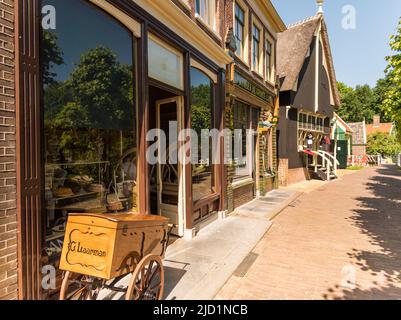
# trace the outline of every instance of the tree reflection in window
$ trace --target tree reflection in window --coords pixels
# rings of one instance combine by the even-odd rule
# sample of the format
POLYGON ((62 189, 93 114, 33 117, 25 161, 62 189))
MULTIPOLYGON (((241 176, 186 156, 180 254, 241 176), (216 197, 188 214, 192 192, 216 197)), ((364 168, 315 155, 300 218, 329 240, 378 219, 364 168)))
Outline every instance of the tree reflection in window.
POLYGON ((202 157, 201 136, 207 132, 201 130, 211 130, 213 127, 213 120, 212 116, 213 112, 213 105, 212 101, 213 95, 212 91, 213 85, 212 81, 202 72, 195 68, 191 68, 191 125, 193 130, 195 130, 198 136, 198 148, 197 153, 198 157, 197 162, 192 164, 192 181, 193 201, 195 202, 213 193, 213 182, 212 147, 211 137, 209 140, 209 154, 202 157))
POLYGON ((41 52, 44 110, 45 205, 47 234, 46 251, 49 260, 56 258, 60 252, 58 243, 62 240, 66 215, 70 212, 108 213, 128 210, 136 206, 136 196, 134 190, 136 178, 136 116, 133 71, 133 37, 125 28, 110 16, 83 0, 43 0, 41 4, 55 6, 57 14, 57 26, 55 30, 42 30, 41 52))

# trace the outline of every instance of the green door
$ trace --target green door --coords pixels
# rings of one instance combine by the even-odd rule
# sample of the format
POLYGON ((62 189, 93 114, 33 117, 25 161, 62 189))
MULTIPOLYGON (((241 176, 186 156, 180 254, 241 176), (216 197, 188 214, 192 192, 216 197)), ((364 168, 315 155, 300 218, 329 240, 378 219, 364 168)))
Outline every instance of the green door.
POLYGON ((345 169, 347 168, 348 156, 348 141, 346 140, 338 140, 337 143, 337 158, 340 164, 340 169, 345 169))

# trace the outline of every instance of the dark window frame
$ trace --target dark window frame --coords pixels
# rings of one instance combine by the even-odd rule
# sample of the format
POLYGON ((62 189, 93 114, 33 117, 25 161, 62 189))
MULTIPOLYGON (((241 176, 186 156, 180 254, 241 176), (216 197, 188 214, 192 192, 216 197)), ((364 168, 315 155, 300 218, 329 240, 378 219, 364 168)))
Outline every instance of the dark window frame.
POLYGON ((243 10, 241 6, 236 2, 235 5, 235 25, 234 32, 236 41, 237 49, 236 54, 242 58, 244 58, 245 52, 245 10, 243 10))
POLYGON ((253 24, 252 29, 252 67, 254 71, 259 72, 260 66, 260 41, 261 31, 256 24, 253 24))

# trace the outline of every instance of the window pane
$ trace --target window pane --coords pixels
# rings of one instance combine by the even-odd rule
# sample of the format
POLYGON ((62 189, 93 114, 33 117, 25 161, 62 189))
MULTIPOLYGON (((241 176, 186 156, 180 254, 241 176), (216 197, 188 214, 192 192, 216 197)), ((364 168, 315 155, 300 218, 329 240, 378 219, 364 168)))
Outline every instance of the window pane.
POLYGON ((162 45, 162 43, 153 39, 149 36, 148 49, 148 67, 149 77, 170 85, 179 89, 183 89, 183 61, 182 54, 178 53, 171 49, 166 45, 162 45))
POLYGON ((133 50, 134 41, 132 35, 116 21, 101 11, 81 0, 45 0, 40 4, 55 6, 57 13, 57 30, 42 30, 41 54, 44 101, 44 149, 45 169, 44 184, 45 206, 44 217, 46 228, 45 254, 49 263, 57 264, 63 239, 67 214, 73 212, 104 213, 129 210, 136 206, 136 197, 134 190, 137 175, 136 126, 133 50))
POLYGON ((253 68, 254 70, 258 70, 259 66, 259 45, 260 33, 259 29, 255 26, 253 28, 253 45, 252 49, 253 63, 253 68))
POLYGON ((267 80, 271 80, 271 67, 272 63, 271 59, 272 47, 271 43, 268 41, 266 41, 266 76, 267 80))
POLYGON ((197 163, 192 163, 192 181, 193 201, 197 201, 213 193, 213 182, 212 147, 212 139, 207 137, 209 133, 201 130, 211 130, 213 127, 212 121, 213 107, 212 81, 202 72, 195 68, 191 68, 191 123, 192 129, 196 131, 198 138, 197 155, 197 163), (202 149, 202 134, 203 136, 203 141, 209 141, 209 147, 206 146, 206 153, 205 150, 205 143, 202 149))
POLYGON ((250 129, 250 125, 249 106, 242 103, 237 100, 234 105, 233 115, 234 125, 234 130, 240 130, 241 134, 240 139, 242 140, 238 140, 239 136, 233 136, 233 151, 232 153, 234 162, 239 169, 243 169, 247 167, 247 130, 250 129), (237 152, 235 148, 236 144, 240 148, 237 152), (238 141, 241 141, 241 145, 238 145, 238 141), (238 151, 240 151, 239 155, 238 151))
POLYGON ((243 56, 243 51, 244 45, 243 41, 244 37, 244 12, 236 3, 236 8, 235 27, 235 31, 236 45, 237 49, 236 53, 241 57, 243 56))

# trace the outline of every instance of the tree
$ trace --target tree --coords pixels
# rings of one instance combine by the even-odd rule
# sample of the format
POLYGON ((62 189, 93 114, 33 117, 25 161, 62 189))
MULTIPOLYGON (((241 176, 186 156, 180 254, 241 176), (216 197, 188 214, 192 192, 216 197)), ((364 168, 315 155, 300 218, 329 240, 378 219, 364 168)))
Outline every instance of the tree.
POLYGON ((398 136, 400 141, 401 139, 401 72, 401 19, 400 19, 396 35, 391 36, 390 46, 394 54, 386 58, 388 65, 386 69, 386 74, 388 78, 389 82, 389 89, 386 94, 383 103, 383 107, 385 111, 395 122, 398 129, 398 136))
POLYGON ((387 133, 378 132, 380 133, 375 133, 368 136, 367 146, 367 150, 368 154, 380 154, 386 157, 395 155, 401 152, 401 145, 395 136, 386 134, 387 133))
MULTIPOLYGON (((133 80, 132 67, 120 63, 117 59, 117 55, 110 49, 101 46, 84 52, 66 81, 52 81, 45 87, 44 93, 46 113, 45 124, 47 140, 53 140, 47 144, 54 144, 52 153, 58 152, 61 159, 71 156, 76 160, 98 161, 106 154, 109 161, 114 165, 121 155, 121 147, 118 143, 114 144, 110 141, 117 141, 123 144, 123 149, 132 144, 135 125, 135 116, 133 80)), ((52 154, 53 159, 56 154, 52 154)))
POLYGON ((211 105, 211 86, 202 84, 197 86, 192 86, 191 91, 191 126, 199 135, 202 129, 210 129, 211 125, 211 112, 212 114, 211 105))
POLYGON ((373 115, 380 115, 383 122, 391 122, 392 120, 383 109, 383 104, 390 86, 390 82, 387 76, 383 79, 379 79, 377 82, 376 87, 372 88, 368 85, 356 86, 355 89, 346 85, 346 84, 339 82, 338 85, 341 101, 341 106, 337 112, 345 121, 352 122, 360 122, 364 120, 368 123, 373 123, 373 115))
POLYGON ((350 122, 359 122, 365 120, 372 123, 374 114, 376 113, 377 107, 374 91, 369 85, 358 86, 357 85, 355 89, 346 85, 346 84, 339 82, 338 85, 341 101, 341 106, 338 111, 338 113, 345 121, 350 122))
POLYGON ((42 69, 43 85, 49 85, 55 81, 56 74, 52 71, 53 65, 62 65, 64 62, 63 57, 63 53, 57 43, 58 39, 57 34, 48 31, 44 31, 42 37, 41 51, 42 63, 41 62, 42 69))
POLYGON ((75 102, 88 112, 88 117, 90 122, 94 128, 112 129, 120 130, 131 129, 134 121, 133 95, 132 91, 132 71, 130 67, 123 65, 117 61, 117 55, 110 49, 101 46, 90 50, 81 55, 80 60, 76 67, 72 72, 68 81, 75 102))
POLYGON ((383 107, 386 96, 391 86, 391 83, 387 75, 385 78, 381 79, 378 80, 376 86, 373 90, 375 98, 375 104, 374 113, 376 114, 380 114, 381 116, 382 122, 392 122, 392 118, 385 111, 383 107))

